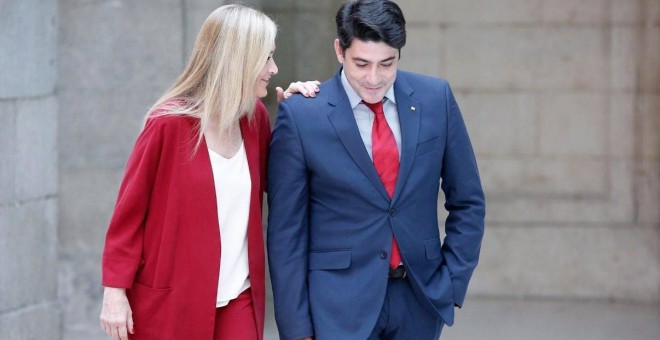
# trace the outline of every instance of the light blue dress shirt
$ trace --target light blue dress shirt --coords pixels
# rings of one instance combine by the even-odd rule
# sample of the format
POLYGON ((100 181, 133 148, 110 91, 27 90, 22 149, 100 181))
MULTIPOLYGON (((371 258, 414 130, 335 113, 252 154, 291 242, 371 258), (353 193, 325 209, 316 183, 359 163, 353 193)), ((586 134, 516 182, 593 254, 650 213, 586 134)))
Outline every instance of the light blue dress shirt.
MULTIPOLYGON (((343 70, 341 71, 341 79, 343 87, 347 95, 362 139, 369 156, 373 162, 372 149, 372 128, 375 115, 363 102, 358 94, 349 83, 343 70)), ((384 115, 393 133, 399 152, 399 158, 400 160, 401 140, 401 133, 399 119, 393 87, 392 85, 386 93, 383 105, 384 115)))

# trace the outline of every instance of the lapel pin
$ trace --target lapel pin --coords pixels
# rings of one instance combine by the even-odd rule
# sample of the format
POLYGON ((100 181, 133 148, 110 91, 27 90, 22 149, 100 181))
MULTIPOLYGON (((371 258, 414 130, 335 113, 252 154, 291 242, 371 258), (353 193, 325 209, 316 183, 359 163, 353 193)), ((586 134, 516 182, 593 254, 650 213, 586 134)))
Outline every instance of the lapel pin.
POLYGON ((411 111, 415 111, 416 109, 416 107, 415 106, 411 106, 410 109, 411 111))

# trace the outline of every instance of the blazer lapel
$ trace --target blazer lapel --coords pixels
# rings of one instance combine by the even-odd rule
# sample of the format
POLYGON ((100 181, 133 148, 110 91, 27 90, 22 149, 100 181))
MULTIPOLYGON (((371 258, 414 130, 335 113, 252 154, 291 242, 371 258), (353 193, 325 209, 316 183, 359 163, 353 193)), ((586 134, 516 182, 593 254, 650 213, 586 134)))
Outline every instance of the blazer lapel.
POLYGON ((401 151, 399 171, 393 201, 397 200, 410 173, 414 159, 420 125, 420 118, 421 108, 418 102, 412 98, 413 90, 403 75, 399 73, 394 84, 394 90, 397 104, 397 108, 401 130, 401 151))
POLYGON ((391 201, 379 177, 371 160, 360 135, 354 115, 348 99, 341 83, 340 73, 340 69, 333 79, 334 83, 332 87, 328 87, 328 102, 332 107, 328 117, 338 136, 353 160, 386 201, 391 201))

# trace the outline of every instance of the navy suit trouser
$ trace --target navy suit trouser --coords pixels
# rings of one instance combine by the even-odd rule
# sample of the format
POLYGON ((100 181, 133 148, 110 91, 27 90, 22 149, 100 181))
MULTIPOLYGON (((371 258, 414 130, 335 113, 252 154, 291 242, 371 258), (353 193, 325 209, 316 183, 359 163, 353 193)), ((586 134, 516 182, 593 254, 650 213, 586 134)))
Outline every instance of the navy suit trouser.
POLYGON ((402 279, 389 279, 386 296, 378 319, 375 327, 368 340, 401 340, 405 339, 434 340, 439 339, 444 324, 437 314, 430 311, 429 308, 420 302, 414 293, 407 278, 402 279))

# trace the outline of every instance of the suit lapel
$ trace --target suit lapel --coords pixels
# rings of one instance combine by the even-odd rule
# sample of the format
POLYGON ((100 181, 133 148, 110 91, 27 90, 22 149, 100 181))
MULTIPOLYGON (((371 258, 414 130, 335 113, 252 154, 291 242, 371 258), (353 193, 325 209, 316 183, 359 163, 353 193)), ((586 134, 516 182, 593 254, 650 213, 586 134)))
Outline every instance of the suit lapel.
POLYGON ((397 78, 394 84, 394 90, 397 104, 397 108, 401 130, 401 143, 399 173, 397 179, 393 201, 397 200, 410 173, 414 159, 420 125, 420 118, 421 108, 418 102, 412 98, 413 90, 402 73, 398 73, 397 78))
POLYGON ((389 202, 390 199, 379 177, 371 160, 360 135, 354 115, 348 99, 341 83, 340 70, 333 79, 333 86, 327 88, 329 101, 331 108, 328 117, 342 143, 353 160, 382 196, 389 202))

